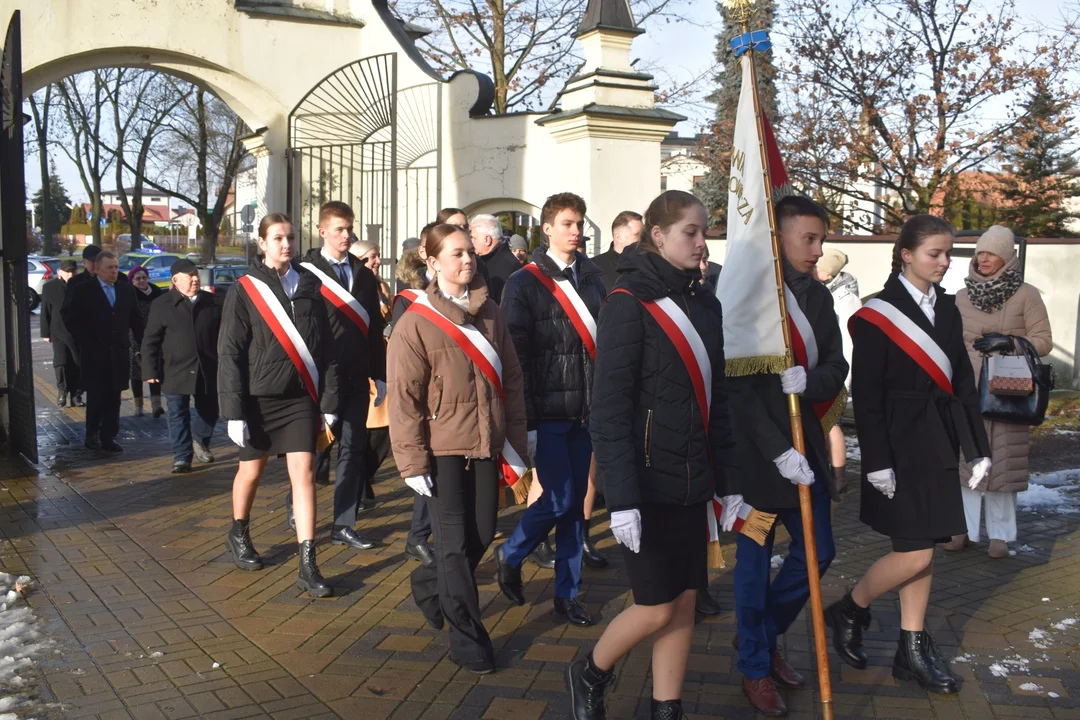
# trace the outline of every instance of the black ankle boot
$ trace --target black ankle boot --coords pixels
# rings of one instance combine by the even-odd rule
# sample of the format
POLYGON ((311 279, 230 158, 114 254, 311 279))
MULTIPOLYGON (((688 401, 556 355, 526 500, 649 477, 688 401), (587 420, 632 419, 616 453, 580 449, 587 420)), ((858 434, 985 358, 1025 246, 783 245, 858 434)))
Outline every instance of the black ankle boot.
POLYGON ((306 540, 299 543, 299 574, 297 582, 297 587, 302 590, 306 590, 311 597, 318 598, 324 598, 332 595, 332 588, 326 582, 316 565, 314 540, 306 540))
POLYGON ((592 661, 591 651, 589 655, 570 664, 567 668, 565 678, 566 685, 570 695, 573 720, 607 720, 604 696, 606 690, 615 680, 613 671, 603 671, 596 668, 592 661))
POLYGON ((686 716, 682 711, 681 700, 676 700, 658 701, 652 698, 651 703, 651 716, 652 720, 684 720, 686 716))
POLYGON ((226 539, 226 548, 231 555, 236 566, 243 570, 260 570, 264 567, 261 558, 254 548, 249 531, 249 519, 237 520, 235 518, 226 539))
POLYGON ((825 621, 832 628, 834 649, 843 661, 857 669, 865 669, 867 665, 867 658, 862 642, 862 634, 869 627, 871 619, 869 608, 861 608, 853 601, 850 591, 839 601, 829 606, 825 611, 825 621))
POLYGON ((950 694, 957 692, 955 679, 941 672, 930 657, 928 637, 923 631, 916 632, 901 630, 897 651, 894 660, 892 673, 894 678, 901 680, 915 680, 927 692, 950 694))
POLYGON ((586 566, 595 569, 602 569, 608 566, 608 560, 596 548, 591 539, 591 519, 586 519, 583 528, 583 561, 586 566))
POLYGON ((922 632, 926 643, 929 657, 934 666, 944 675, 956 678, 951 674, 951 669, 948 663, 940 652, 933 637, 924 629, 922 632))

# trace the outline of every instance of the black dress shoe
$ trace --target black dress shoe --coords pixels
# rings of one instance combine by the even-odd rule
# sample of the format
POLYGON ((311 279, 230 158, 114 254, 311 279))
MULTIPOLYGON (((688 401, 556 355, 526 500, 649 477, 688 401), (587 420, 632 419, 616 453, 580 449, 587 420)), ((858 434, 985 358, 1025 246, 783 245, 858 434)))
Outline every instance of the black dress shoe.
POLYGON ((476 675, 485 675, 493 673, 495 669, 494 660, 485 660, 477 662, 460 662, 451 655, 450 660, 469 672, 476 675))
POLYGON ((927 692, 946 694, 957 693, 957 686, 954 678, 942 672, 931 659, 929 652, 928 635, 921 631, 917 632, 901 630, 892 671, 893 677, 900 680, 914 680, 927 692))
POLYGON ((606 690, 614 683, 615 677, 612 671, 601 671, 592 664, 591 653, 586 657, 576 660, 566 668, 565 682, 570 695, 571 712, 573 720, 607 720, 604 696, 606 690))
POLYGON ((188 461, 178 461, 173 464, 171 472, 174 474, 183 474, 191 472, 191 463, 188 461))
POLYGON ((105 452, 115 454, 123 452, 123 448, 113 440, 103 440, 101 443, 101 449, 105 452))
POLYGON ((101 451, 102 447, 100 439, 97 437, 91 437, 89 436, 85 438, 84 447, 89 450, 96 452, 101 451))
POLYGON ((502 592, 514 605, 521 606, 525 604, 525 599, 522 578, 520 569, 512 567, 506 563, 505 558, 504 545, 500 545, 494 552, 494 556, 496 563, 498 583, 502 592))
POLYGON ((239 520, 234 519, 226 540, 226 547, 233 559, 234 565, 243 570, 260 570, 264 567, 261 558, 254 548, 249 531, 249 519, 239 520))
POLYGON ((834 648, 842 660, 854 668, 862 670, 867 667, 868 660, 862 642, 862 634, 869 627, 871 619, 869 608, 861 608, 853 601, 850 591, 840 600, 826 608, 824 615, 825 622, 831 627, 832 631, 834 648))
POLYGON ((373 510, 377 507, 378 503, 374 500, 366 500, 360 502, 357 507, 357 513, 369 512, 373 510))
POLYGON ((590 527, 591 523, 586 522, 583 532, 583 554, 582 558, 585 565, 594 569, 603 569, 607 567, 609 563, 606 557, 597 550, 590 537, 590 527))
POLYGON ((419 562, 426 567, 433 567, 436 561, 431 548, 426 543, 414 545, 407 545, 405 551, 405 556, 410 559, 419 562))
POLYGON ((208 446, 204 445, 198 441, 193 441, 193 451, 195 456, 200 462, 208 464, 213 463, 215 459, 208 446))
POLYGON ((541 568, 551 569, 555 569, 555 553, 546 537, 526 558, 541 568))
POLYGON ((62 391, 58 393, 58 396, 55 404, 59 407, 65 407, 67 404, 67 392, 62 391))
POLYGON ((723 611, 721 607, 707 590, 697 591, 695 609, 698 614, 709 616, 713 616, 720 615, 723 611))
POLYGON ((373 542, 365 539, 356 532, 354 528, 346 526, 334 526, 330 537, 332 544, 339 545, 344 545, 356 550, 366 550, 374 548, 377 545, 373 542))
POLYGON ((569 623, 576 626, 585 627, 594 625, 594 621, 582 605, 578 602, 576 598, 566 598, 554 597, 554 609, 556 613, 565 617, 569 623))

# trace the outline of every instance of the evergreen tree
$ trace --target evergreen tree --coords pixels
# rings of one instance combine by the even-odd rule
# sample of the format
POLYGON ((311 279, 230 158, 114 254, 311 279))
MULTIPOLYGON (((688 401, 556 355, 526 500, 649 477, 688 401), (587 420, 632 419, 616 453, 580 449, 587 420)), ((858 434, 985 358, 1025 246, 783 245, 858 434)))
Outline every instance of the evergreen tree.
MULTIPOLYGON (((731 18, 731 11, 723 1, 716 3, 725 28, 717 37, 716 54, 722 69, 715 79, 719 88, 707 98, 716 104, 716 112, 710 135, 703 142, 698 152, 702 162, 709 167, 709 171, 694 189, 695 194, 703 201, 710 214, 710 222, 715 225, 726 224, 730 155, 741 83, 740 64, 731 51, 731 40, 743 33, 743 28, 731 18)), ((775 129, 779 122, 775 81, 776 71, 770 52, 754 52, 758 83, 758 90, 761 106, 775 129)), ((776 12, 776 0, 759 0, 754 6, 749 25, 751 30, 771 30, 776 12)))
MULTIPOLYGON (((37 224, 43 228, 47 226, 51 228, 52 232, 58 232, 60 227, 66 223, 70 212, 71 201, 61 180, 56 174, 54 167, 49 176, 49 199, 48 207, 45 206, 44 194, 41 188, 36 191, 31 200, 37 224), (46 216, 51 221, 46 225, 45 220, 46 216)), ((49 248, 49 238, 44 238, 44 248, 49 248)))
POLYGON ((1004 201, 999 221, 1009 225, 1017 235, 1028 237, 1064 237, 1072 235, 1065 226, 1078 216, 1067 208, 1066 200, 1080 197, 1080 178, 1076 173, 1078 163, 1074 141, 1078 131, 1072 128, 1074 119, 1069 101, 1060 99, 1046 84, 1040 83, 1025 104, 1025 111, 1013 142, 1006 150, 1007 162, 1012 164, 1012 173, 1004 175, 1002 180, 1004 201))

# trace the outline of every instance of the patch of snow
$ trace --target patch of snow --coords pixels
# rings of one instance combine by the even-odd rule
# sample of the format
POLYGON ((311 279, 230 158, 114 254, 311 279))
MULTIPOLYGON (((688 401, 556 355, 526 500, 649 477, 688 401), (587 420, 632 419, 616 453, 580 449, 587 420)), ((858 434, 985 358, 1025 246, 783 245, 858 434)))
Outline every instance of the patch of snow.
POLYGON ((1035 511, 1058 514, 1080 514, 1080 469, 1071 469, 1050 473, 1029 475, 1029 489, 1017 494, 1017 508, 1029 511, 1035 511))
POLYGON ((1037 684, 1028 682, 1020 685, 1019 688, 1021 691, 1030 692, 1038 692, 1042 690, 1042 687, 1037 684))
POLYGON ((0 593, 3 597, 0 607, 0 711, 6 712, 30 705, 29 693, 36 681, 35 656, 49 646, 50 642, 39 629, 39 621, 23 598, 31 586, 31 579, 27 576, 16 577, 0 572, 0 593))
POLYGON ((215 669, 220 668, 220 664, 218 662, 214 662, 211 667, 215 669))
POLYGON ((1022 553, 1032 553, 1036 552, 1036 549, 1026 544, 1019 547, 1018 551, 1022 553))
POLYGON ((964 654, 953 658, 952 662, 959 663, 967 663, 971 661, 971 656, 966 653, 964 654))
POLYGON ((155 651, 150 654, 151 659, 152 658, 158 658, 163 656, 163 653, 159 651, 155 651))
POLYGON ((1059 630, 1065 630, 1070 627, 1074 625, 1078 622, 1076 618, 1068 618, 1053 625, 1054 629, 1059 630))
POLYGON ((996 677, 1007 677, 1012 672, 1016 672, 1027 673, 1030 661, 1018 655, 1013 655, 1012 657, 1004 659, 990 665, 989 670, 996 677))
POLYGON ((861 449, 859 445, 857 437, 851 436, 845 436, 846 456, 847 460, 857 461, 861 462, 861 449))
POLYGON ((784 562, 784 557, 778 554, 771 557, 770 563, 771 569, 777 569, 781 568, 784 562))
POLYGON ((1003 678, 1008 676, 1008 670, 1002 665, 997 663, 993 663, 989 668, 991 673, 996 677, 1001 677, 1003 678))
POLYGON ((1048 693, 1048 697, 1055 699, 1061 697, 1055 692, 1052 692, 1052 691, 1048 693))
POLYGON ((1028 639, 1036 648, 1045 649, 1050 646, 1047 644, 1048 638, 1047 632, 1039 628, 1034 628, 1029 634, 1028 639))
POLYGON ((1042 600, 1042 602, 1050 602, 1050 598, 1048 597, 1043 597, 1042 600))

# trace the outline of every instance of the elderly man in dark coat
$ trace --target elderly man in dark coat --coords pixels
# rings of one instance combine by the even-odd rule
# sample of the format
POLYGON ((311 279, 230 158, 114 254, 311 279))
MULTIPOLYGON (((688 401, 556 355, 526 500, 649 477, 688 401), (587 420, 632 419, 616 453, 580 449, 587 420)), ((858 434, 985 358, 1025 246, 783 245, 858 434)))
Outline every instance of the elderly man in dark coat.
POLYGON ((217 385, 217 343, 221 320, 221 306, 214 294, 201 290, 198 267, 190 260, 180 259, 171 265, 171 289, 152 303, 142 345, 142 373, 149 383, 160 383, 167 407, 167 415, 174 456, 172 473, 188 473, 194 456, 205 464, 215 461, 209 447, 218 414, 217 385), (193 418, 190 411, 193 399, 195 412, 193 418))
POLYGON ((143 330, 134 289, 128 282, 118 282, 118 263, 115 253, 103 251, 95 258, 96 274, 67 288, 65 302, 61 312, 65 324, 74 337, 81 363, 82 383, 86 392, 86 431, 85 446, 91 450, 118 453, 123 449, 115 440, 119 430, 121 392, 128 388, 130 372, 129 330, 137 343, 141 342, 143 330))
POLYGON ((53 362, 58 394, 57 405, 63 407, 68 404, 74 407, 83 405, 79 374, 78 357, 74 339, 64 323, 61 313, 66 293, 67 284, 75 274, 78 265, 72 260, 63 260, 60 265, 57 278, 47 281, 42 288, 41 299, 40 333, 43 340, 51 344, 53 352, 53 362))

